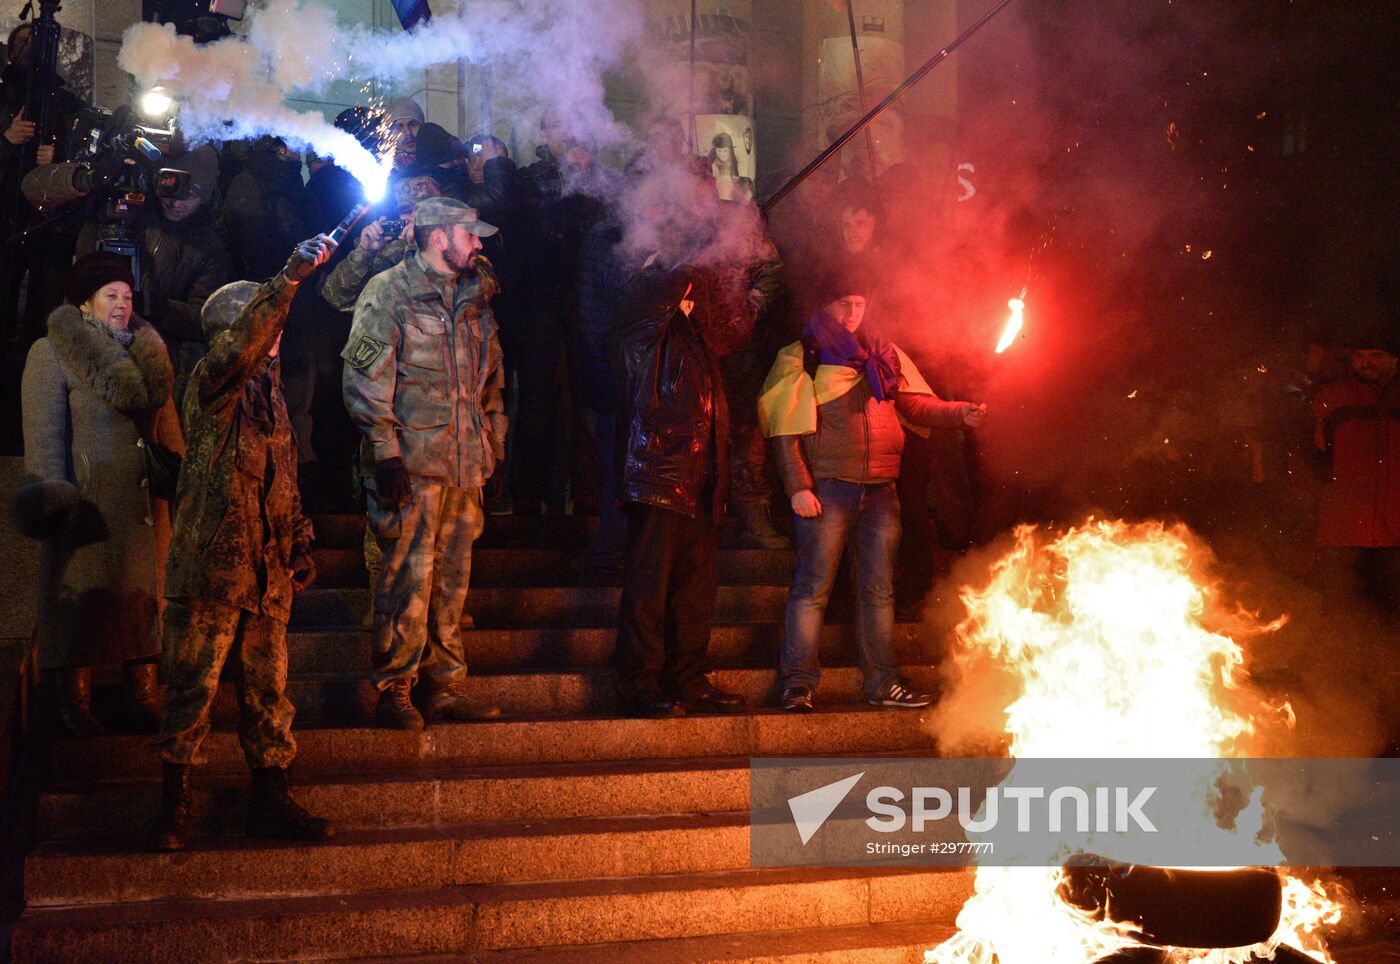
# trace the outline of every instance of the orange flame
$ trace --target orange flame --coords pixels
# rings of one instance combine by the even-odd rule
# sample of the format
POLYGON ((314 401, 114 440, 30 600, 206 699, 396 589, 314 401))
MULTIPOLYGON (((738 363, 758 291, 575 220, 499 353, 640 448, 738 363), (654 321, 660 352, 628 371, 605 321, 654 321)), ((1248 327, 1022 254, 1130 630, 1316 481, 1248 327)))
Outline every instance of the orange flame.
MULTIPOLYGON (((969 615, 956 629, 959 665, 965 676, 989 661, 1011 676, 1016 695, 1004 711, 1013 757, 1074 758, 1221 758, 1245 754, 1244 741, 1268 720, 1287 722, 1287 715, 1247 688, 1240 671, 1245 655, 1237 639, 1263 636, 1283 626, 1284 619, 1266 623, 1251 614, 1226 611, 1200 572, 1209 555, 1182 526, 1092 520, 1057 536, 1044 536, 1028 525, 1017 528, 1014 547, 992 566, 990 582, 983 588, 965 587, 960 595, 969 615)), ((926 954, 926 964, 1081 964, 1139 944, 1131 927, 1089 916, 1056 896, 1065 871, 1057 867, 979 867, 973 894, 958 916, 959 934, 926 954)), ((1331 960, 1320 932, 1341 919, 1341 907, 1323 886, 1286 877, 1281 925, 1269 941, 1251 948, 1223 950, 1171 949, 1171 961, 1234 964, 1286 944, 1324 962, 1331 960)), ((1185 829, 1214 820, 1205 787, 1199 814, 1182 815, 1185 829)), ((1261 850, 1260 863, 1273 861, 1261 850)))
POLYGON ((1021 297, 1009 299, 1008 303, 1011 313, 999 339, 995 350, 995 354, 1002 354, 1007 350, 1021 332, 1023 325, 1024 302, 1021 297))

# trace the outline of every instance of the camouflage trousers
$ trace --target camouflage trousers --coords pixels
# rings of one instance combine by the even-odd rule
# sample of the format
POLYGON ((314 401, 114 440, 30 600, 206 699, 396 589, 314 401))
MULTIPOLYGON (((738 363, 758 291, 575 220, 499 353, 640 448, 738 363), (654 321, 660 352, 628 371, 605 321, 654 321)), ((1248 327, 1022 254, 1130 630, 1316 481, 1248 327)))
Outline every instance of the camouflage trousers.
POLYGON ((251 767, 286 767, 296 755, 296 745, 291 733, 295 708, 285 695, 287 675, 286 623, 223 603, 199 599, 168 600, 164 616, 165 633, 161 667, 167 688, 160 733, 152 745, 162 761, 188 765, 208 762, 200 747, 210 728, 209 715, 224 664, 232 657, 239 704, 239 738, 247 761, 251 767))
POLYGON ((414 481, 412 500, 397 509, 383 509, 372 492, 367 496, 368 523, 382 555, 373 590, 373 683, 381 691, 395 679, 425 676, 436 687, 445 686, 467 673, 460 625, 469 587, 472 545, 483 531, 484 521, 480 490, 414 481))

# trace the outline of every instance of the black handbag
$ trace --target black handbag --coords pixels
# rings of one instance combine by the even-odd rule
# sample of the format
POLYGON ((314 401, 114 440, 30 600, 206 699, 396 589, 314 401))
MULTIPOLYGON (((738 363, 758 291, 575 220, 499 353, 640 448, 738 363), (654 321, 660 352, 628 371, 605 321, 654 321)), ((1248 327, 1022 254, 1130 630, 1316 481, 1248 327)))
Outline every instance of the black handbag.
POLYGON ((180 455, 162 444, 143 438, 140 443, 143 450, 149 491, 153 496, 170 501, 174 500, 182 459, 180 455))

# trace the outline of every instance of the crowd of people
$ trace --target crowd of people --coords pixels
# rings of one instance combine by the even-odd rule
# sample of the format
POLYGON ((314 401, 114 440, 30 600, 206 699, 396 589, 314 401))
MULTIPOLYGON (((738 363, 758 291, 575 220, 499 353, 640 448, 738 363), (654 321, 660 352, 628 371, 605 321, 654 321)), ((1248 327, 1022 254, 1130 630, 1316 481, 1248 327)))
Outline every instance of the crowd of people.
MULTIPOLYGON (((360 184, 329 157, 299 156, 278 138, 192 149, 163 163, 188 174, 188 197, 161 199, 142 214, 138 279, 128 258, 97 250, 102 225, 90 216, 75 235, 60 294, 24 365, 22 396, 27 479, 15 502, 24 529, 43 542, 38 638, 40 664, 54 682, 62 728, 79 738, 104 732, 91 704, 94 665, 121 664, 130 725, 154 731, 166 788, 155 847, 180 850, 192 832, 190 783, 224 663, 237 666, 241 739, 253 776, 250 835, 323 840, 333 829, 289 797, 286 768, 294 755, 285 634, 294 594, 315 580, 313 511, 363 511, 371 598, 371 660, 379 726, 415 731, 434 721, 494 719, 500 709, 471 695, 462 640, 474 544, 492 513, 600 515, 580 578, 622 587, 614 659, 619 713, 646 718, 739 711, 745 700, 713 683, 707 651, 716 598, 720 528, 732 512, 743 544, 764 549, 796 544, 779 667, 782 709, 812 711, 819 679, 818 636, 843 554, 854 563, 857 644, 866 700, 877 707, 926 707, 933 698, 899 675, 893 647, 902 465, 929 432, 960 433, 983 424, 985 405, 940 399, 913 359, 889 340, 872 305, 882 268, 877 199, 857 182, 811 194, 800 229, 774 243, 764 228, 742 254, 711 259, 693 242, 696 221, 722 225, 740 209, 762 226, 751 196, 717 200, 711 160, 688 150, 682 124, 657 117, 624 170, 605 171, 589 146, 556 134, 546 119, 535 161, 521 169, 505 143, 486 133, 461 142, 404 99, 380 111, 354 107, 335 121, 369 148, 395 147, 388 198, 339 243, 323 233, 362 200, 360 184), (640 204, 650 243, 638 243, 636 194, 663 168, 680 203, 640 204)), ((1334 457, 1321 543, 1394 610, 1400 518, 1395 344, 1375 339, 1354 346, 1355 376, 1317 394, 1318 445, 1334 457)), ((0 117, 7 144, 21 149, 35 133, 17 110, 0 117)), ((10 182, 54 157, 0 152, 10 182)), ((30 272, 26 306, 42 305, 51 273, 30 272)))

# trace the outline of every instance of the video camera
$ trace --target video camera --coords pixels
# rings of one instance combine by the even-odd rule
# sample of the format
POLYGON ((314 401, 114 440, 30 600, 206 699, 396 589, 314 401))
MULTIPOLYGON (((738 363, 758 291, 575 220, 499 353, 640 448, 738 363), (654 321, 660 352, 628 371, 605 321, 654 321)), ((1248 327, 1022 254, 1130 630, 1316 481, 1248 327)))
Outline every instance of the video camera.
POLYGON ((29 202, 42 210, 60 207, 89 194, 99 198, 101 206, 98 222, 98 249, 132 258, 132 272, 140 289, 140 234, 148 196, 181 201, 191 195, 190 173, 159 166, 163 155, 184 147, 178 129, 161 129, 140 125, 132 108, 124 105, 113 111, 94 109, 83 111, 75 122, 74 139, 83 138, 73 160, 37 168, 24 177, 20 187, 29 202))
POLYGON ((181 150, 184 144, 178 130, 149 127, 137 122, 137 116, 131 107, 124 105, 113 111, 94 109, 85 112, 79 121, 89 127, 85 142, 73 160, 84 168, 84 173, 75 177, 75 183, 89 191, 126 192, 175 199, 189 197, 190 179, 189 173, 160 167, 159 162, 167 154, 181 150))

